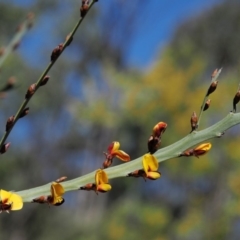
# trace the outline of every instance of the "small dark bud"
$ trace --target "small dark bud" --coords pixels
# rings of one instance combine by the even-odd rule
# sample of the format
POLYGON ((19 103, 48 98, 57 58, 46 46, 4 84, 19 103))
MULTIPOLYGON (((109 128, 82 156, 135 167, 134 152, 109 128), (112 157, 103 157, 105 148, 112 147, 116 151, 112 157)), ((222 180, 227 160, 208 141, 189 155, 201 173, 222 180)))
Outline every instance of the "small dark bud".
POLYGON ((62 43, 60 44, 55 48, 54 49, 52 52, 51 56, 51 60, 52 62, 56 60, 59 56, 61 53, 63 49, 63 44, 62 43))
POLYGON ((56 180, 54 181, 58 183, 65 181, 67 178, 66 176, 62 176, 64 177, 61 177, 56 180))
POLYGON ((12 116, 8 118, 6 125, 6 131, 8 131, 12 128, 14 121, 15 117, 13 116, 12 116))
POLYGON ((236 111, 236 106, 237 104, 240 100, 240 89, 236 94, 233 100, 233 109, 235 113, 236 111))
POLYGON ((29 113, 29 107, 28 107, 24 109, 23 110, 19 116, 19 118, 21 118, 25 116, 29 113))
POLYGON ((80 9, 80 15, 82 18, 86 15, 89 8, 89 0, 82 0, 82 5, 80 9))
POLYGON ((136 178, 143 177, 146 182, 146 172, 145 174, 144 170, 140 169, 141 170, 137 170, 128 174, 127 176, 130 177, 135 177, 136 178))
POLYGON ((213 81, 215 82, 212 82, 209 88, 206 96, 208 96, 215 91, 217 87, 218 81, 213 81))
POLYGON ((29 87, 27 92, 25 96, 26 99, 30 99, 28 98, 33 97, 31 96, 35 93, 36 89, 36 84, 31 84, 33 85, 29 85, 31 86, 29 87))
POLYGON ((46 85, 48 81, 50 78, 51 77, 47 75, 41 80, 40 85, 41 86, 42 86, 46 85))
POLYGON ((152 154, 156 152, 159 148, 161 143, 161 139, 157 137, 150 136, 149 140, 148 141, 148 151, 152 154))
POLYGON ((197 125, 198 119, 196 112, 194 111, 192 115, 190 120, 191 124, 192 131, 191 132, 197 129, 197 125))
POLYGON ((209 108, 211 101, 212 100, 208 99, 205 104, 203 110, 204 111, 205 111, 209 108))
POLYGON ((1 147, 0 152, 2 154, 3 154, 7 151, 10 146, 10 142, 5 144, 1 147))
POLYGON ((113 161, 112 158, 108 159, 108 157, 103 163, 103 167, 104 169, 109 167, 109 165, 110 167, 113 161))

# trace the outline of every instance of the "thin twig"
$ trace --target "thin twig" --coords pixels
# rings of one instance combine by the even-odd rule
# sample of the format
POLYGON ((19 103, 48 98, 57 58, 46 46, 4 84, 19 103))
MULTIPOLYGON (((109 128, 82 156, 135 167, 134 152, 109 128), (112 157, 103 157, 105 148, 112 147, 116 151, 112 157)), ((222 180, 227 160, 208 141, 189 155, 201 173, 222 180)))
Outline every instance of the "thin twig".
MULTIPOLYGON (((34 94, 40 86, 42 81, 54 64, 65 49, 71 42, 75 33, 85 17, 87 13, 86 13, 84 16, 79 19, 72 31, 67 38, 61 47, 61 51, 59 53, 49 64, 43 72, 41 76, 39 78, 35 85, 35 87, 34 94)), ((15 115, 14 120, 11 127, 6 131, 2 138, 0 142, 0 149, 1 149, 5 142, 8 136, 18 120, 21 113, 24 109, 30 100, 32 96, 30 96, 24 100, 15 115)), ((93 0, 89 5, 88 10, 87 12, 89 11, 95 2, 97 2, 97 0, 93 0)))

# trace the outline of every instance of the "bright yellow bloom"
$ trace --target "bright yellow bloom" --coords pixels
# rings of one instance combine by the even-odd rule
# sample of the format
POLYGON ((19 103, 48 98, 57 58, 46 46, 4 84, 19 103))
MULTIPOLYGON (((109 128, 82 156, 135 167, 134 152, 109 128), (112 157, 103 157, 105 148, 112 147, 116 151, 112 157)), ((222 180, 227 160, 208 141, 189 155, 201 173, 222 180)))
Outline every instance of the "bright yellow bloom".
POLYGON ((54 182, 53 182, 51 186, 51 196, 48 197, 48 199, 49 203, 54 204, 52 205, 58 206, 64 203, 64 198, 62 198, 63 195, 65 191, 61 184, 54 182))
POLYGON ((106 173, 101 169, 99 169, 98 171, 97 169, 95 176, 96 192, 106 192, 111 190, 111 186, 108 182, 108 178, 106 173))
POLYGON ((101 169, 98 169, 95 174, 95 184, 93 183, 86 184, 85 186, 79 188, 82 190, 86 190, 88 191, 92 190, 96 192, 98 195, 98 192, 106 192, 111 190, 111 186, 108 182, 108 178, 107 175, 105 171, 101 169))
POLYGON ((142 165, 143 163, 143 169, 146 175, 146 177, 152 180, 156 180, 156 179, 160 178, 161 175, 159 171, 158 173, 158 169, 159 165, 157 160, 156 157, 148 153, 144 155, 143 158, 142 165))
POLYGON ((50 192, 51 190, 51 195, 47 196, 41 196, 37 198, 33 199, 33 202, 42 203, 46 203, 51 204, 55 206, 59 206, 65 202, 64 198, 62 197, 65 191, 63 187, 60 183, 54 182, 53 182, 51 186, 50 192))
POLYGON ((4 211, 9 212, 9 210, 18 210, 22 209, 23 205, 23 202, 22 197, 12 192, 9 192, 4 190, 0 190, 0 195, 1 199, 0 204, 0 212, 4 211))

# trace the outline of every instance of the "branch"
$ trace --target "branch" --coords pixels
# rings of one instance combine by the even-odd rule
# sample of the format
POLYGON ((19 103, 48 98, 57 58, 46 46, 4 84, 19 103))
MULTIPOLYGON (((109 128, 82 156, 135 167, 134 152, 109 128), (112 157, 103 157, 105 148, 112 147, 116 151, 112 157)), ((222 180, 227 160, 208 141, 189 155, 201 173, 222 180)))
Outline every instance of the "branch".
MULTIPOLYGON (((235 114, 235 113, 230 112, 226 117, 212 126, 206 129, 199 131, 194 131, 182 139, 175 143, 167 147, 163 148, 159 150, 154 154, 158 161, 160 162, 177 157, 184 151, 206 140, 214 138, 218 138, 222 136, 226 130, 236 125, 240 124, 240 113, 235 114)), ((130 162, 126 163, 117 166, 108 168, 104 170, 107 174, 109 179, 117 178, 122 177, 126 177, 129 173, 134 171, 138 169, 142 169, 142 156, 130 162)), ((80 177, 61 183, 64 188, 65 192, 69 191, 78 190, 82 186, 94 182, 95 171, 80 177)), ((38 187, 30 189, 17 192, 22 198, 24 202, 31 202, 35 198, 44 195, 49 195, 51 183, 38 187)))
POLYGON ((39 87, 44 85, 45 83, 46 85, 46 78, 50 78, 47 75, 47 74, 67 46, 69 46, 72 40, 75 33, 85 17, 88 11, 90 10, 94 3, 98 1, 99 0, 93 0, 90 4, 85 7, 87 8, 81 9, 83 8, 80 9, 81 15, 80 19, 78 21, 72 31, 66 39, 64 43, 63 44, 59 44, 53 51, 51 57, 51 61, 42 74, 36 83, 32 84, 29 88, 25 97, 25 99, 22 103, 17 112, 12 118, 11 120, 11 124, 8 125, 7 129, 0 142, 0 152, 4 154, 9 146, 9 143, 5 144, 5 142, 8 136, 18 120, 20 118, 23 113, 26 106, 30 100, 33 95, 35 94, 39 87))

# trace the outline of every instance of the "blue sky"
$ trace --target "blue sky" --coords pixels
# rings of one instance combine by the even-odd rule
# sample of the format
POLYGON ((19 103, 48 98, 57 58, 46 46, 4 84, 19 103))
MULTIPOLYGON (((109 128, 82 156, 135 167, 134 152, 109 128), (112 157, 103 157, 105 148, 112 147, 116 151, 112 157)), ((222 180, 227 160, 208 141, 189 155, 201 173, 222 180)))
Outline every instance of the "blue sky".
MULTIPOLYGON (((138 20, 135 24, 134 38, 130 45, 130 49, 126 55, 127 64, 139 68, 145 68, 152 64, 163 48, 168 42, 179 25, 184 21, 200 14, 213 6, 213 5, 221 2, 221 0, 174 0, 149 0, 147 5, 142 8, 143 11, 139 13, 138 20)), ((29 64, 38 65, 39 67, 39 61, 42 62, 41 56, 39 54, 38 58, 32 59, 33 52, 36 52, 42 45, 47 44, 46 41, 42 36, 47 35, 54 27, 54 22, 52 25, 49 20, 49 16, 46 16, 46 21, 42 18, 37 18, 38 22, 36 22, 37 28, 33 28, 29 34, 25 38, 20 49, 19 48, 20 53, 24 55, 29 64)), ((0 0, 0 2, 11 3, 26 8, 26 12, 30 11, 36 1, 32 0, 0 0)), ((93 7, 104 8, 107 3, 108 5, 108 0, 101 0, 93 7)), ((57 39, 55 43, 51 43, 51 48, 58 44, 57 39)), ((66 0, 60 3, 66 5, 68 1, 66 0)), ((51 21, 54 21, 53 17, 51 21)))

